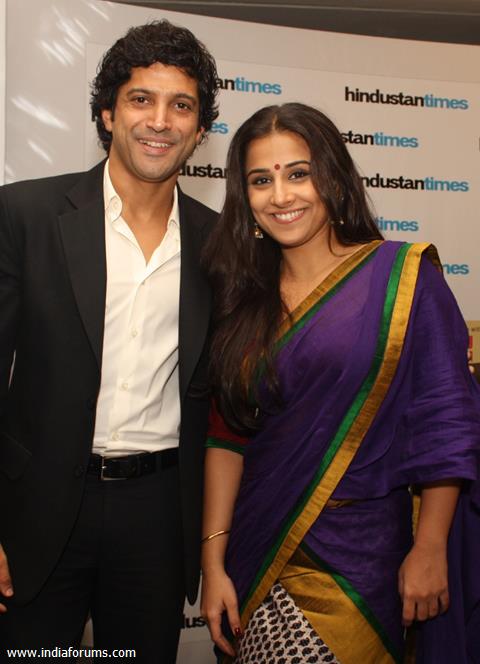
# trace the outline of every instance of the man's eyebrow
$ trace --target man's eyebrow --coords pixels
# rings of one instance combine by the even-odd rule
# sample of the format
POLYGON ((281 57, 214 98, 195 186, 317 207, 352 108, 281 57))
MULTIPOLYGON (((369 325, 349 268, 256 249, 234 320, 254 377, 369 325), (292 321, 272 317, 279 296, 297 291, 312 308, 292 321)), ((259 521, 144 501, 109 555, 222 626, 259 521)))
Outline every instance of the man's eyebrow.
POLYGON ((127 94, 141 93, 144 94, 154 94, 154 91, 150 89, 146 88, 139 87, 135 87, 127 90, 127 94))
POLYGON ((184 92, 177 92, 174 96, 174 98, 179 99, 186 99, 190 101, 191 103, 196 105, 198 103, 198 99, 194 96, 188 93, 184 92))
MULTIPOLYGON (((158 94, 158 90, 140 87, 131 88, 127 91, 127 95, 136 94, 153 95, 158 94)), ((187 99, 193 103, 191 104, 197 104, 198 102, 197 98, 190 94, 186 92, 179 91, 174 93, 173 95, 175 99, 187 99)))

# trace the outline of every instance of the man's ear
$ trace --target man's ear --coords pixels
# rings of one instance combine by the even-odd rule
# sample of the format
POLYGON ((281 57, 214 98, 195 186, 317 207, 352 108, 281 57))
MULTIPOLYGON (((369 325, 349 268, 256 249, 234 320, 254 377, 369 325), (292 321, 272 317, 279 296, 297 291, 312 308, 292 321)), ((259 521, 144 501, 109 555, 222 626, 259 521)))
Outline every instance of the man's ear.
POLYGON ((105 127, 107 131, 112 132, 113 116, 113 111, 110 109, 103 109, 101 112, 101 116, 105 127))
POLYGON ((197 133, 196 138, 196 144, 197 146, 201 145, 204 140, 206 137, 206 133, 204 128, 202 127, 200 127, 197 133))

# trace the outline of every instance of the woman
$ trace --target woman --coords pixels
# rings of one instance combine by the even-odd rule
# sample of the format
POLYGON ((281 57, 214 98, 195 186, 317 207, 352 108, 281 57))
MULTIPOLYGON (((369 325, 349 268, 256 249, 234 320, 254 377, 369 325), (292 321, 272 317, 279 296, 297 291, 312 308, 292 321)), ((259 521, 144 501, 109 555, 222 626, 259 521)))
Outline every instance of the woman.
MULTIPOLYGON (((458 628, 458 612, 469 612, 470 628, 480 619, 473 611, 480 590, 469 584, 469 597, 462 595, 458 565, 447 566, 447 546, 454 560, 463 524, 478 517, 471 485, 477 477, 480 399, 466 363, 467 332, 453 297, 438 270, 439 261, 433 246, 383 242, 366 201, 362 183, 338 130, 321 112, 298 103, 261 109, 240 127, 229 146, 226 202, 218 225, 209 243, 206 262, 216 290, 215 319, 211 366, 219 414, 213 414, 206 463, 202 609, 217 647, 239 664, 326 662, 358 664, 402 662, 405 655, 405 626, 426 621, 418 640, 417 662, 467 662, 465 632, 458 628), (411 486, 422 495, 415 541, 412 537, 411 486), (453 606, 449 610, 449 572, 453 606)), ((468 551, 473 561, 480 546, 468 551)))

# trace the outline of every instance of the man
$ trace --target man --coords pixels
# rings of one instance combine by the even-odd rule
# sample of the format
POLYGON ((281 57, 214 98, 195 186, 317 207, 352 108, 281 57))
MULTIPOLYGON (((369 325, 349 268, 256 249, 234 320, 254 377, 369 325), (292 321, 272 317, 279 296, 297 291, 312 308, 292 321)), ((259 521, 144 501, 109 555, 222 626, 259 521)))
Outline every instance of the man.
POLYGON ((136 660, 166 664, 175 661, 185 593, 194 601, 198 583, 203 446, 208 408, 205 347, 209 317, 209 290, 199 264, 201 246, 216 214, 176 188, 179 171, 217 117, 215 62, 190 31, 162 21, 130 29, 105 55, 92 87, 92 115, 109 159, 88 172, 8 185, 0 190, 0 544, 0 602, 0 648, 65 648, 78 645, 88 612, 92 615, 96 649, 137 649, 136 660))

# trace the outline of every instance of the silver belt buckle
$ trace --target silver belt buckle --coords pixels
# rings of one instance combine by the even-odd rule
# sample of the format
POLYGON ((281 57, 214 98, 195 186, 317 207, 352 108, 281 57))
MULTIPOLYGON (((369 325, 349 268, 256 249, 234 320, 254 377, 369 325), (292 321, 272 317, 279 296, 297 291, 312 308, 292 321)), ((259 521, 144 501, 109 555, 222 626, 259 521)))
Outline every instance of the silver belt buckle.
POLYGON ((104 471, 106 468, 105 462, 106 458, 106 457, 102 455, 101 457, 101 461, 100 480, 103 481, 107 481, 112 478, 108 478, 104 476, 104 471))
POLYGON ((109 458, 102 455, 101 458, 101 463, 100 478, 99 476, 100 481, 110 481, 123 480, 127 478, 117 477, 118 478, 112 477, 105 477, 104 474, 104 470, 106 469, 105 460, 109 458))

